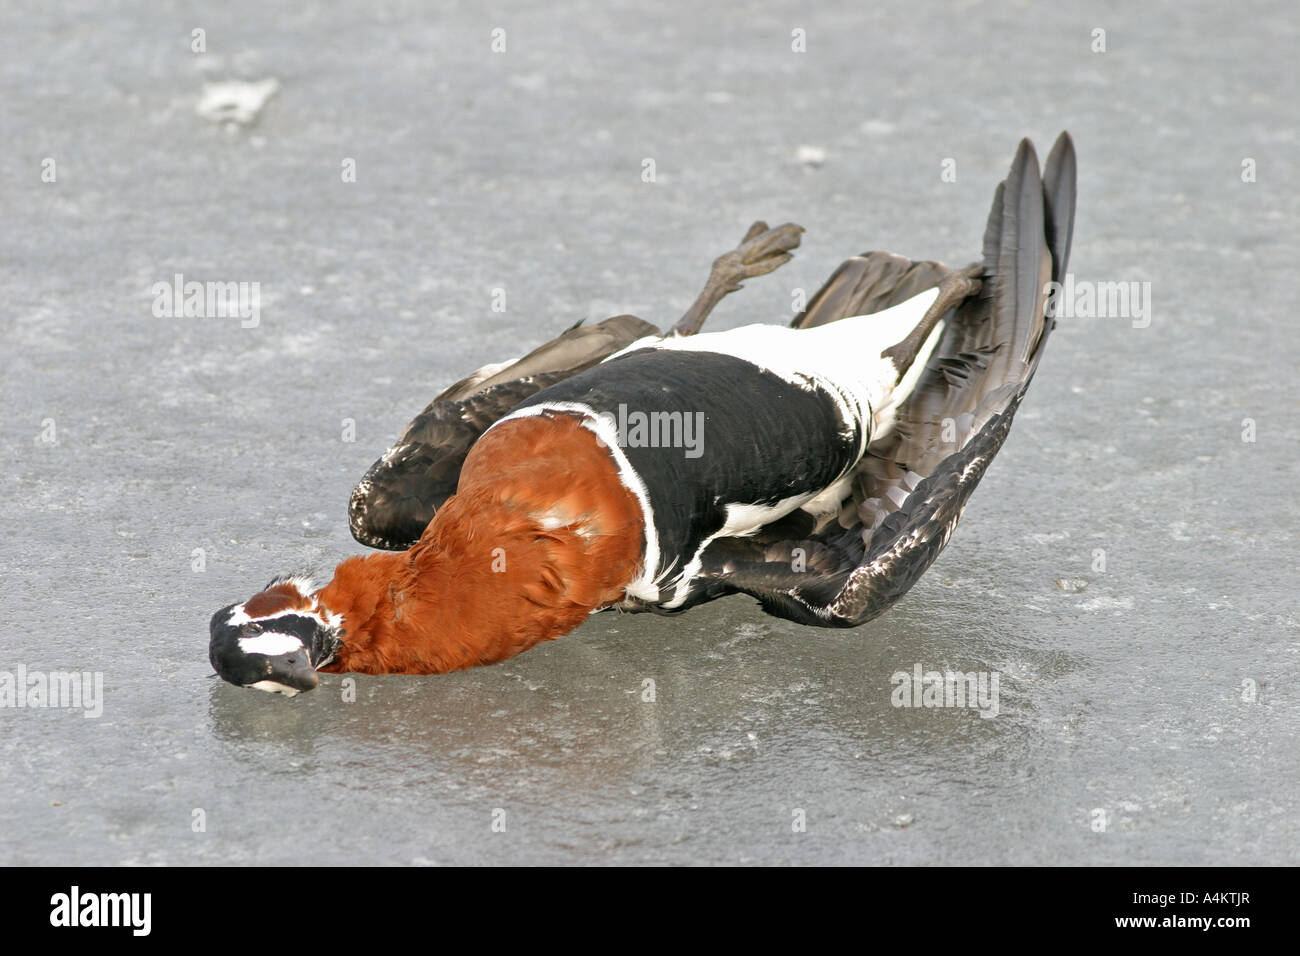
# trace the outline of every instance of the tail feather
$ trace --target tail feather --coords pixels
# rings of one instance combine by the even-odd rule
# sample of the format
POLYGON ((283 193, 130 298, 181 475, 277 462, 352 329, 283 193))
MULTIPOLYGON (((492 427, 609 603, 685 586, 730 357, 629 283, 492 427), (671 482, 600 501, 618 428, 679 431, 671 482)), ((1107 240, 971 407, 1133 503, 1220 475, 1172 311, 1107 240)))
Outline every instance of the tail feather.
POLYGON ((1074 156, 1067 139, 1053 154, 1054 199, 1047 196, 1033 147, 1027 140, 1021 142, 1006 178, 995 190, 984 235, 982 290, 955 310, 930 358, 924 374, 899 412, 896 432, 873 444, 861 466, 860 514, 878 521, 877 509, 890 509, 884 490, 906 470, 928 476, 969 443, 991 419, 1005 411, 1031 378, 1048 331, 1044 314, 1047 281, 1052 277, 1055 257, 1049 248, 1047 210, 1055 207, 1062 238, 1051 241, 1065 249, 1072 224, 1073 196, 1070 173, 1074 156))
POLYGON ((1062 281, 1067 268, 1071 247, 1077 186, 1077 164, 1073 142, 1068 132, 1062 132, 1049 153, 1043 176, 1044 193, 1047 209, 1047 230, 1049 243, 1053 257, 1053 280, 1062 281))

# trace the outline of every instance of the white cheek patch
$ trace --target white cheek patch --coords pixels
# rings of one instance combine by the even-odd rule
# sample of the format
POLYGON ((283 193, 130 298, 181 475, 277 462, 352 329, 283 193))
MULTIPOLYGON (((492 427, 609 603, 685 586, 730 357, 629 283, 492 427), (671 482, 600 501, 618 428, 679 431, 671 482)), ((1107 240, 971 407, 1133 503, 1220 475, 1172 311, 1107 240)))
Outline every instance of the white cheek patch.
POLYGON ((302 641, 294 636, 271 632, 254 636, 239 638, 238 642, 240 650, 249 654, 260 654, 273 657, 289 653, 304 648, 302 641))
POLYGON ((245 686, 267 692, 283 694, 290 697, 296 696, 301 692, 298 690, 271 680, 262 680, 245 686))

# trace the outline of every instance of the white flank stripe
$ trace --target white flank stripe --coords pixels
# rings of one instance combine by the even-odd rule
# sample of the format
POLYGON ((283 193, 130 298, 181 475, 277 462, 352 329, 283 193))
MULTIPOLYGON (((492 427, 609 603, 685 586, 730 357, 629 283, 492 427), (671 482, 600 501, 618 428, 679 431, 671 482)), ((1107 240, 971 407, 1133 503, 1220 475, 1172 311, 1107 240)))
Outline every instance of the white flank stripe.
POLYGON ((719 537, 734 537, 752 534, 767 524, 794 511, 812 495, 803 495, 784 499, 772 505, 756 504, 726 504, 724 524, 718 531, 702 540, 691 560, 675 580, 673 598, 662 605, 666 610, 680 607, 688 597, 693 580, 702 567, 702 555, 711 543, 719 537))

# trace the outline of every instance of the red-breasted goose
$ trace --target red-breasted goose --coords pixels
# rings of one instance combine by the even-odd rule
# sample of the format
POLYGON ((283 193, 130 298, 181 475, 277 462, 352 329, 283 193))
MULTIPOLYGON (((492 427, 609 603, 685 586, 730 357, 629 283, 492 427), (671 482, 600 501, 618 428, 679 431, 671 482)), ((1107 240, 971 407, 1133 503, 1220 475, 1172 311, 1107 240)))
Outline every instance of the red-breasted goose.
POLYGON ((1004 441, 1054 323, 1046 312, 1047 284, 1066 273, 1074 215, 1076 167, 1072 141, 1062 133, 1041 176, 1033 146, 1024 140, 993 201, 980 262, 961 270, 875 251, 844 261, 790 326, 762 325, 696 334, 712 307, 743 280, 778 268, 798 244, 800 227, 755 224, 737 249, 719 258, 701 297, 666 336, 631 315, 573 328, 523 359, 478 370, 436 398, 360 482, 350 502, 351 531, 361 543, 395 551, 348 558, 323 587, 300 577, 278 578, 247 602, 221 609, 212 618, 210 658, 219 675, 236 684, 291 694, 316 686, 317 672, 436 673, 500 661, 571 631, 593 611, 607 608, 672 614, 733 592, 753 595, 768 613, 814 626, 855 627, 880 614, 906 593, 948 542, 969 496, 1004 441))

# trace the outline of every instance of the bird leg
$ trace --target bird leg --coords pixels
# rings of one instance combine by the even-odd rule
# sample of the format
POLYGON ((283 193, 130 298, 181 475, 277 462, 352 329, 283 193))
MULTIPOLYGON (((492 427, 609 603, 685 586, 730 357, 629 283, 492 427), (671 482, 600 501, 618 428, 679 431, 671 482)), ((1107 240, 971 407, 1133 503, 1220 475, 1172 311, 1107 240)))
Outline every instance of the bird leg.
POLYGON ((917 325, 904 340, 883 350, 880 357, 892 360, 901 378, 911 366, 939 320, 951 309, 969 297, 979 292, 982 286, 981 277, 983 269, 981 264, 976 263, 959 270, 949 270, 938 286, 938 295, 917 325))
POLYGON ((770 229, 764 221, 757 221, 751 226, 738 246, 715 260, 709 277, 702 292, 671 331, 679 335, 691 335, 698 331, 709 314, 726 295, 740 289, 743 281, 771 272, 793 258, 790 251, 799 246, 802 227, 789 223, 770 229))

